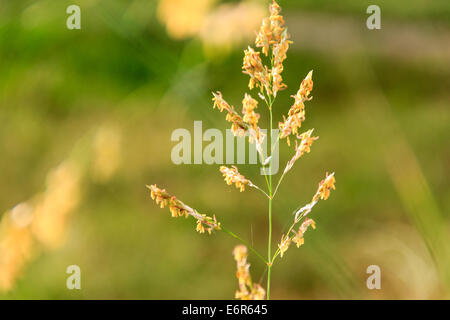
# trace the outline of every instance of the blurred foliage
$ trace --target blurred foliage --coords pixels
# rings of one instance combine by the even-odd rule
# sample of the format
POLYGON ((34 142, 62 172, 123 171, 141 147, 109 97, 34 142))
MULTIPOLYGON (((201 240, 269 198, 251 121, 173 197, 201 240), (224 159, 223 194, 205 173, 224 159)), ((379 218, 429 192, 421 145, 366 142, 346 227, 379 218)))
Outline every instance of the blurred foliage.
MULTIPOLYGON (((225 48, 206 49, 201 36, 172 39, 157 16, 158 1, 81 0, 82 30, 67 30, 65 9, 72 1, 1 1, 0 7, 0 213, 44 190, 46 174, 74 152, 98 127, 109 126, 121 131, 121 166, 106 183, 90 177, 83 182, 81 204, 70 219, 66 245, 54 251, 44 251, 25 269, 14 289, 0 297, 34 299, 90 298, 231 299, 237 286, 234 263, 231 253, 236 241, 221 232, 212 236, 195 234, 193 221, 173 220, 150 200, 145 184, 156 183, 197 209, 215 215, 229 227, 264 252, 267 226, 266 207, 259 193, 249 190, 242 194, 224 184, 216 165, 174 165, 170 159, 172 130, 182 127, 192 129, 194 120, 203 120, 203 128, 228 128, 220 113, 212 109, 210 91, 221 90, 230 102, 238 106, 247 87, 247 76, 241 73, 242 51, 250 43, 244 42, 225 48), (82 267, 82 290, 67 290, 65 269, 73 263, 82 267)), ((279 121, 291 105, 291 97, 308 71, 314 69, 314 98, 307 106, 306 128, 314 128, 320 139, 285 179, 274 207, 275 237, 277 241, 293 210, 310 199, 325 170, 336 171, 337 190, 312 213, 319 227, 307 235, 305 245, 299 250, 292 249, 273 267, 272 297, 293 299, 316 298, 448 298, 450 293, 448 237, 450 206, 450 68, 450 5, 447 0, 379 1, 382 12, 382 30, 370 31, 365 28, 367 1, 280 0, 294 44, 288 53, 284 76, 289 88, 280 94, 275 106, 275 120, 279 121), (366 268, 373 263, 382 269, 382 290, 372 292, 365 287, 366 268), (417 45, 418 50, 398 50, 398 41, 417 45)), ((253 166, 243 166, 240 171, 262 186, 264 182, 253 166)), ((263 275, 264 267, 250 254, 254 281, 263 275)), ((291 151, 282 143, 280 159, 288 159, 291 151)))

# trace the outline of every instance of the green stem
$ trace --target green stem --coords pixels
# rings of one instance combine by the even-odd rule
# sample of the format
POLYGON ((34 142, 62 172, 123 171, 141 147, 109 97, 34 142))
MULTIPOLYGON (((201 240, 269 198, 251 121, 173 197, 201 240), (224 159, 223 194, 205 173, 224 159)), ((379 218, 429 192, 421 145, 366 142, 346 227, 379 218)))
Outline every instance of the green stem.
POLYGON ((282 181, 284 177, 286 172, 283 172, 283 173, 278 182, 274 192, 273 195, 274 198, 282 181))
MULTIPOLYGON (((268 256, 267 260, 271 262, 271 256, 272 234, 272 160, 269 165, 269 218, 268 216, 269 224, 268 247, 268 256)), ((268 262, 267 281, 267 299, 270 300, 270 293, 271 273, 272 263, 268 262)), ((272 101, 269 108, 270 116, 270 143, 272 143, 272 101)))
POLYGON ((221 230, 223 231, 234 238, 238 239, 240 241, 244 244, 259 258, 266 264, 267 264, 267 260, 255 249, 249 243, 238 236, 231 231, 226 228, 221 224, 221 230))
MULTIPOLYGON (((289 235, 294 227, 299 223, 304 216, 304 213, 302 213, 294 222, 290 227, 287 232, 286 235, 289 235)), ((273 257, 268 259, 269 260, 269 264, 272 265, 277 257, 280 253, 280 249, 278 248, 275 253, 273 257)))
POLYGON ((266 167, 264 165, 264 174, 268 190, 270 190, 269 180, 268 180, 266 171, 266 167))

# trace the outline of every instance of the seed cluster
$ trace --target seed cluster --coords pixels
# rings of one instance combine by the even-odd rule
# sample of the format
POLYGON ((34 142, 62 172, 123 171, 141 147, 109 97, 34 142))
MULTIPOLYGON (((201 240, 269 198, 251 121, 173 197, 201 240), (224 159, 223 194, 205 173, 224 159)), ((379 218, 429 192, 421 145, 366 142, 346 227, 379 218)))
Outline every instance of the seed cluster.
POLYGON ((250 270, 250 265, 247 261, 248 252, 246 246, 242 245, 239 245, 234 248, 233 253, 234 258, 236 262, 237 268, 236 276, 238 280, 239 288, 235 294, 235 299, 248 300, 260 300, 264 299, 265 295, 265 290, 258 284, 252 283, 249 268, 250 270))
POLYGON ((291 96, 295 99, 294 103, 290 108, 288 113, 288 117, 283 117, 284 121, 279 123, 280 135, 280 139, 286 138, 289 146, 290 144, 289 135, 296 135, 302 123, 305 119, 305 107, 304 102, 312 99, 309 95, 312 90, 313 86, 312 75, 312 71, 310 71, 307 76, 302 82, 298 91, 295 96, 291 96))
POLYGON ((233 167, 229 168, 225 166, 221 166, 219 171, 223 174, 225 181, 228 185, 232 185, 234 183, 238 189, 242 192, 245 190, 245 185, 251 185, 253 184, 242 175, 238 172, 238 168, 235 166, 231 166, 233 167))
POLYGON ((198 213, 198 212, 185 204, 174 196, 167 193, 165 189, 161 189, 154 185, 147 186, 150 190, 150 194, 152 199, 162 208, 168 206, 171 213, 172 217, 179 217, 184 216, 187 218, 190 216, 194 217, 197 221, 196 231, 200 233, 205 233, 206 230, 210 235, 213 230, 220 230, 220 224, 217 220, 215 216, 211 217, 207 216, 208 215, 198 213))

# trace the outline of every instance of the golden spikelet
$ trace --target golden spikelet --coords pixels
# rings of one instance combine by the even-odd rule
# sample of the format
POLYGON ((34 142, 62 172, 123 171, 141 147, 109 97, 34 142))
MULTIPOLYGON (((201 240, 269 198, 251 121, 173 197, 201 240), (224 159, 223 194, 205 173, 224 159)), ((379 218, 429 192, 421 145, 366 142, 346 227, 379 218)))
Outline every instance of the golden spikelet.
POLYGON ((243 105, 242 112, 244 116, 243 118, 244 122, 248 123, 251 127, 256 128, 257 128, 258 123, 260 116, 259 114, 254 111, 258 106, 258 101, 254 99, 250 95, 246 93, 244 98, 242 102, 243 105))
POLYGON ((323 200, 327 200, 330 194, 330 191, 335 189, 335 181, 334 173, 330 174, 326 173, 326 178, 319 183, 319 187, 315 196, 314 195, 313 201, 318 200, 319 198, 323 200))
POLYGON ((249 47, 244 52, 244 56, 242 69, 244 74, 250 75, 249 85, 248 86, 251 90, 256 87, 261 89, 261 93, 265 88, 267 96, 268 94, 269 96, 272 92, 270 88, 270 73, 268 67, 263 65, 259 52, 255 52, 253 48, 249 47))
POLYGON ((304 244, 304 234, 307 230, 310 225, 313 229, 316 229, 316 225, 314 221, 314 220, 308 218, 307 220, 306 218, 299 228, 298 232, 293 231, 295 235, 292 239, 292 240, 297 246, 297 248, 304 244))
MULTIPOLYGON (((270 48, 272 55, 272 64, 270 72, 271 89, 266 89, 267 94, 272 94, 276 98, 278 91, 285 89, 287 87, 284 83, 281 75, 284 69, 283 63, 287 56, 286 54, 292 41, 289 40, 289 35, 284 26, 284 19, 280 14, 281 10, 280 6, 274 0, 273 3, 269 6, 270 16, 264 19, 260 28, 255 41, 256 47, 262 48, 262 53, 266 56, 268 56, 270 48)), ((255 82, 255 71, 251 72, 247 72, 251 77, 250 89, 252 89, 255 82)), ((246 53, 246 56, 256 55, 253 52, 246 53)), ((261 71, 262 67, 259 68, 261 71)))
POLYGON ((194 209, 185 204, 174 196, 167 193, 165 189, 161 189, 154 185, 146 186, 150 191, 151 198, 162 208, 168 206, 171 213, 172 217, 179 217, 183 216, 187 217, 191 216, 197 220, 196 231, 200 233, 205 233, 205 229, 210 235, 213 230, 220 230, 220 223, 217 221, 215 216, 211 217, 201 214, 194 209))
POLYGON ((326 173, 326 178, 320 182, 317 190, 310 203, 301 208, 294 213, 295 214, 294 223, 297 223, 302 216, 306 216, 312 209, 317 203, 320 199, 327 200, 329 196, 332 189, 335 189, 335 181, 334 173, 330 174, 326 173))
POLYGON ((291 239, 290 239, 289 235, 282 235, 282 237, 279 245, 278 246, 280 253, 280 257, 282 258, 284 254, 288 249, 291 243, 291 239))
POLYGON ((239 173, 238 168, 235 166, 231 166, 233 167, 229 168, 225 166, 220 166, 220 171, 223 175, 225 181, 228 185, 232 185, 234 183, 238 189, 242 192, 245 190, 245 186, 248 185, 254 188, 254 184, 249 180, 239 173))
POLYGON ((310 148, 313 142, 319 138, 317 137, 311 137, 313 130, 314 129, 311 129, 296 137, 300 140, 296 140, 295 149, 295 155, 291 158, 286 167, 284 171, 284 173, 285 173, 291 169, 296 161, 305 153, 309 153, 310 152, 310 148))
POLYGON ((255 41, 256 47, 262 48, 263 54, 267 56, 271 45, 281 42, 282 34, 285 30, 284 25, 284 19, 280 14, 281 10, 280 6, 274 1, 269 7, 270 17, 263 19, 262 24, 258 33, 255 41))
POLYGON ((242 110, 243 118, 244 122, 249 125, 249 143, 256 143, 257 148, 260 153, 261 146, 265 136, 258 125, 258 120, 259 122, 260 115, 254 111, 258 106, 258 101, 254 99, 250 95, 246 93, 244 98, 242 102, 243 106, 242 110))
POLYGON ((298 91, 296 95, 292 96, 295 100, 288 113, 288 118, 283 117, 284 121, 279 123, 280 135, 280 139, 287 138, 288 145, 290 145, 289 135, 298 133, 298 129, 301 127, 301 123, 305 120, 305 109, 304 102, 312 99, 309 95, 313 87, 312 75, 312 71, 310 71, 307 76, 302 82, 298 91))
POLYGON ((262 50, 263 54, 267 56, 269 51, 270 46, 272 43, 272 32, 271 28, 270 19, 268 18, 264 18, 255 42, 256 46, 262 48, 262 50))
POLYGON ((235 136, 244 136, 248 129, 248 125, 244 121, 240 115, 235 111, 234 107, 228 104, 223 98, 221 92, 216 92, 218 93, 213 93, 213 108, 217 107, 220 112, 227 111, 226 121, 233 123, 232 124, 231 130, 235 136))
POLYGON ((281 40, 281 36, 285 29, 284 26, 284 20, 282 16, 280 15, 281 9, 281 8, 275 0, 273 0, 272 4, 269 6, 270 16, 269 18, 272 35, 272 41, 275 43, 279 43, 281 40))
POLYGON ((278 91, 285 89, 288 86, 282 82, 283 80, 281 74, 284 69, 283 63, 287 56, 286 54, 290 44, 293 42, 287 39, 289 36, 286 30, 284 30, 280 41, 274 45, 273 52, 273 66, 271 70, 272 82, 272 87, 273 95, 276 97, 278 91))
POLYGON ((295 226, 296 222, 291 226, 290 231, 288 234, 282 236, 280 243, 278 244, 278 248, 281 259, 282 258, 285 252, 289 249, 290 245, 292 242, 296 244, 297 248, 304 244, 304 235, 310 225, 313 229, 316 229, 316 225, 314 221, 313 220, 308 218, 304 220, 302 224, 300 226, 297 232, 294 231, 293 228, 295 226), (294 235, 292 236, 290 235, 291 231, 294 235))
POLYGON ((234 107, 224 100, 221 92, 213 93, 213 108, 217 107, 220 112, 226 111, 227 113, 226 120, 232 123, 231 131, 236 136, 243 137, 248 133, 250 143, 256 143, 257 152, 262 152, 262 144, 265 136, 258 126, 258 122, 260 115, 253 110, 257 108, 258 102, 246 93, 243 100, 242 116, 236 111, 234 107))
POLYGON ((247 261, 248 252, 246 246, 242 245, 239 245, 234 248, 233 253, 234 258, 236 262, 237 268, 236 276, 238 280, 239 289, 236 291, 235 296, 236 299, 247 300, 260 300, 264 299, 265 295, 265 290, 258 284, 252 283, 250 272, 250 265, 247 261))

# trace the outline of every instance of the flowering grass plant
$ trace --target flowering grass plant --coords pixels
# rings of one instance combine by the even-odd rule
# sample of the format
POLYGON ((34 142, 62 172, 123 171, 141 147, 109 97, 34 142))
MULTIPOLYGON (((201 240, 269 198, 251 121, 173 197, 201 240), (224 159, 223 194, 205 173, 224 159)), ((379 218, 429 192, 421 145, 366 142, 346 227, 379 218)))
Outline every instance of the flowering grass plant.
POLYGON ((274 0, 269 7, 270 16, 264 19, 256 38, 255 45, 261 51, 257 51, 251 47, 245 50, 242 69, 250 78, 248 86, 250 90, 258 90, 257 96, 266 105, 269 115, 269 134, 265 135, 259 126, 260 115, 256 112, 259 102, 246 92, 242 101, 242 113, 240 113, 224 99, 221 92, 213 93, 213 108, 217 107, 220 112, 226 112, 226 120, 231 123, 231 130, 235 136, 249 136, 249 142, 254 144, 264 166, 264 175, 267 189, 258 186, 241 174, 235 166, 229 167, 221 166, 220 171, 228 185, 234 185, 242 192, 248 187, 258 189, 268 200, 268 233, 267 256, 265 257, 240 237, 223 226, 215 217, 199 213, 166 191, 154 185, 148 186, 152 197, 161 208, 168 206, 173 217, 193 217, 196 221, 196 231, 211 234, 215 231, 223 231, 244 243, 235 247, 233 254, 237 267, 238 289, 235 294, 235 298, 244 299, 270 299, 271 275, 273 264, 278 257, 281 259, 292 243, 299 247, 304 244, 304 235, 308 228, 316 228, 315 222, 308 215, 319 200, 327 200, 331 190, 335 188, 335 173, 328 174, 320 183, 310 203, 295 211, 292 223, 286 233, 282 235, 275 251, 272 250, 272 206, 283 178, 292 168, 297 160, 310 151, 312 144, 319 138, 313 135, 313 129, 300 133, 299 129, 305 120, 305 102, 312 100, 311 92, 313 88, 312 71, 310 71, 301 83, 298 92, 292 96, 294 101, 287 114, 278 125, 278 134, 273 135, 273 112, 274 103, 279 92, 287 88, 282 78, 283 64, 287 57, 287 52, 291 43, 279 6, 274 0), (272 157, 275 146, 284 138, 290 147, 292 138, 294 142, 294 154, 288 162, 277 183, 273 184, 272 157), (265 290, 260 284, 253 283, 250 274, 250 265, 247 261, 248 248, 267 265, 267 286, 265 290), (270 140, 271 152, 265 157, 262 147, 265 139, 270 140))

